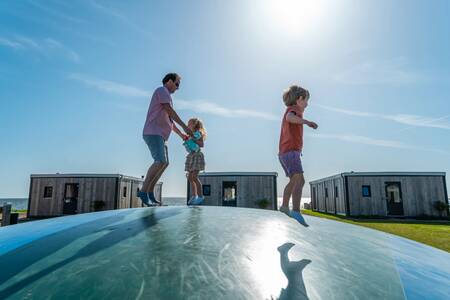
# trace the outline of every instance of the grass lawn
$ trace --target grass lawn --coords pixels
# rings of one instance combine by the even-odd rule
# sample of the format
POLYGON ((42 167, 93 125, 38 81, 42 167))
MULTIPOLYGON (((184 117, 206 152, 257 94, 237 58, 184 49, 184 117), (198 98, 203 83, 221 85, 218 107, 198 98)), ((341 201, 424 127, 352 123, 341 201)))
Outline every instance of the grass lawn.
POLYGON ((358 219, 317 212, 309 210, 303 210, 304 214, 348 223, 361 226, 367 227, 389 233, 400 236, 438 248, 445 251, 450 252, 450 221, 405 220, 399 219, 358 219))

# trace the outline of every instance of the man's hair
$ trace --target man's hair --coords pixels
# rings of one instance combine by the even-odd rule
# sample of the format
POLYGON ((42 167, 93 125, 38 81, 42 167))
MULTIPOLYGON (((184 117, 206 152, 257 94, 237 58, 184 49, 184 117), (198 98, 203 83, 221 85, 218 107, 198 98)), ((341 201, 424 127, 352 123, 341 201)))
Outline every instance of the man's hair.
POLYGON ((284 102, 286 106, 290 106, 295 105, 299 97, 303 97, 305 100, 310 98, 310 94, 309 91, 301 87, 296 85, 291 85, 288 89, 284 91, 283 96, 283 102, 284 102))
POLYGON ((169 73, 165 75, 162 81, 163 85, 167 83, 168 81, 172 80, 173 82, 177 81, 175 80, 180 77, 177 73, 169 73))

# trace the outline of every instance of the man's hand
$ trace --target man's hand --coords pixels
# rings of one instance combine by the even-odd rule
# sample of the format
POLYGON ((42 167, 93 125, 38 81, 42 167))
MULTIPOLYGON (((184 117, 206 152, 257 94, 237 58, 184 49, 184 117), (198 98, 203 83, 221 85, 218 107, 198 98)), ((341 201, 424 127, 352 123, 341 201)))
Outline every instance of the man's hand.
POLYGON ((190 128, 186 126, 187 127, 183 128, 186 134, 190 136, 193 136, 193 133, 191 129, 190 128))
POLYGON ((318 128, 318 125, 314 122, 309 121, 309 122, 305 124, 311 128, 316 129, 318 128))

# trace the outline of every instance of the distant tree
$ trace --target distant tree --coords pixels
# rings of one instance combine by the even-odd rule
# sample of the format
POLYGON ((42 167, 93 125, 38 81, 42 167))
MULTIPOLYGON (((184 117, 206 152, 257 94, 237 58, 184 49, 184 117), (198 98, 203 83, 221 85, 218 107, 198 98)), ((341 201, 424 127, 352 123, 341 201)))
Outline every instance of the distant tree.
POLYGON ((434 208, 439 211, 440 218, 442 215, 444 211, 448 212, 449 206, 448 204, 441 201, 434 201, 434 208))

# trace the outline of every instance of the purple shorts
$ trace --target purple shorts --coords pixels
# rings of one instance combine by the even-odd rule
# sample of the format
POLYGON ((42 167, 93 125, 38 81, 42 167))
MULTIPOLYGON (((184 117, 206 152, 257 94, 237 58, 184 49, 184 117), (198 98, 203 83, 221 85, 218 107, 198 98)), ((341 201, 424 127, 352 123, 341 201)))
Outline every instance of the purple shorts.
POLYGON ((279 159, 287 177, 291 177, 294 173, 304 173, 303 169, 300 156, 301 156, 301 152, 299 151, 290 151, 279 155, 279 159))

